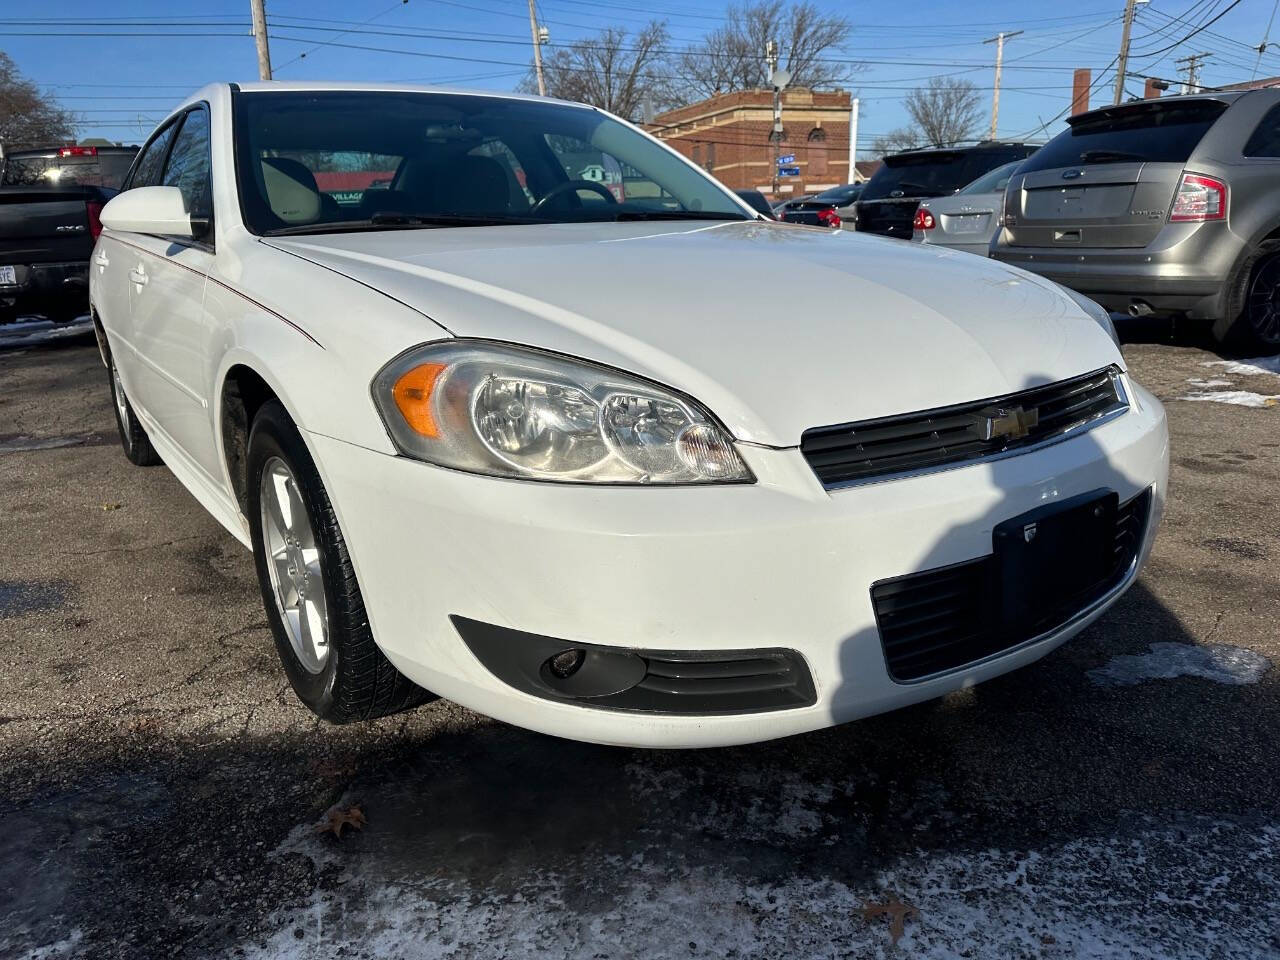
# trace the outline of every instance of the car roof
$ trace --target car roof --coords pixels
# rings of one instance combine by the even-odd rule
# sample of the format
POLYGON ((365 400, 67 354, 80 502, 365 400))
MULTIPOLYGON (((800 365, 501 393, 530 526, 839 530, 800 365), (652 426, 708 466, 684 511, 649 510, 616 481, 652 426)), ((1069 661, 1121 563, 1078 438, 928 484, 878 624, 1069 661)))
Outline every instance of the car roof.
MULTIPOLYGON (((28 158, 57 157, 58 151, 74 145, 63 145, 40 148, 6 151, 4 155, 5 158, 28 158)), ((117 152, 122 153, 136 153, 140 149, 138 145, 130 145, 122 146, 118 145, 104 146, 92 145, 97 154, 117 152)))
POLYGON ((933 146, 902 151, 888 155, 885 159, 909 156, 926 156, 932 154, 946 154, 976 152, 986 150, 1028 147, 1037 148, 1041 145, 1017 141, 982 141, 974 144, 959 144, 955 146, 933 146))
POLYGON ((590 105, 525 93, 410 83, 382 83, 339 81, 272 81, 220 82, 207 85, 189 95, 175 111, 222 93, 229 89, 240 93, 339 92, 365 92, 420 93, 476 96, 502 99, 553 103, 572 106, 587 110, 597 109, 590 105))

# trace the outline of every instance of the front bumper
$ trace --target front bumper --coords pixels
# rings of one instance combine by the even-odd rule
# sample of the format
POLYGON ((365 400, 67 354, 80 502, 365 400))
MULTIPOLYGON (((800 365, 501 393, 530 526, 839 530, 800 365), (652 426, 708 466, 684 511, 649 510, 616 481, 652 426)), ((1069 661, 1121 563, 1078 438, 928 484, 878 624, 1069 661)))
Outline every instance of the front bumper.
POLYGON ((837 724, 939 696, 1035 661, 1097 618, 1120 590, 1049 636, 937 677, 908 684, 894 682, 886 668, 870 592, 877 581, 984 556, 992 551, 992 531, 998 523, 1048 503, 1105 487, 1126 500, 1150 488, 1154 502, 1137 566, 1145 560, 1162 509, 1167 479, 1167 432, 1163 409, 1149 393, 1130 384, 1131 411, 1087 433, 1020 456, 829 492, 823 489, 797 450, 740 446, 759 482, 750 486, 679 488, 605 488, 498 480, 443 470, 314 434, 308 436, 349 544, 376 639, 397 668, 425 688, 498 719, 550 734, 605 743, 660 747, 713 746, 764 740, 837 724), (791 709, 731 715, 672 715, 597 709, 539 698, 503 682, 485 668, 460 637, 451 616, 563 640, 622 648, 701 651, 783 648, 800 653, 813 676, 814 702, 791 709))

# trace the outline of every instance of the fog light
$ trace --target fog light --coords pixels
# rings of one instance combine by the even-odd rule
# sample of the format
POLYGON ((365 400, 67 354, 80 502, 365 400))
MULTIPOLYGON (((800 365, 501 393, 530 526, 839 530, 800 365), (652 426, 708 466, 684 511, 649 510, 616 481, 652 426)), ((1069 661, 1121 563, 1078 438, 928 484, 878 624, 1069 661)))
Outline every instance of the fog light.
POLYGON ((559 679, 566 679, 574 675, 581 667, 585 659, 585 651, 580 649, 570 649, 555 655, 548 662, 548 666, 552 674, 559 679))

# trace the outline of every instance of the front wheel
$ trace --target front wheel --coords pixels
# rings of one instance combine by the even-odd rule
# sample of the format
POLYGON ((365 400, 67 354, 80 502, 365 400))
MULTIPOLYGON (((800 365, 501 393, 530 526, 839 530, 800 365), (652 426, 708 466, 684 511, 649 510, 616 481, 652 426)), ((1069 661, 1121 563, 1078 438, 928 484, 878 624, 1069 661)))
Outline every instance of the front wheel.
POLYGON ((346 544, 328 497, 302 437, 281 404, 272 399, 258 411, 251 429, 247 455, 249 516, 256 567, 264 603, 278 653, 296 695, 317 715, 335 724, 370 719, 414 707, 431 696, 399 673, 375 644, 346 544))
POLYGON ((1249 271, 1238 315, 1228 324, 1221 324, 1214 331, 1220 342, 1243 352, 1270 355, 1280 353, 1280 253, 1270 252, 1259 258, 1249 271))

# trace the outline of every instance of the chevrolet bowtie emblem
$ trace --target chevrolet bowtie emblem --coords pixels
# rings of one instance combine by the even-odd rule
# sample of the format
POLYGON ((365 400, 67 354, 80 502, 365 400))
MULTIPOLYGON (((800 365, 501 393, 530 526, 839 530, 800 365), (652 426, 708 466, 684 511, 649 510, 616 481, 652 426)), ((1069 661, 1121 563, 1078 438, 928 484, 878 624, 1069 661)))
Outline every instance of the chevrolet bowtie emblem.
POLYGON ((987 408, 976 415, 977 422, 976 426, 983 440, 1003 439, 1022 439, 1039 423, 1039 408, 1026 409, 1020 406, 987 408))

